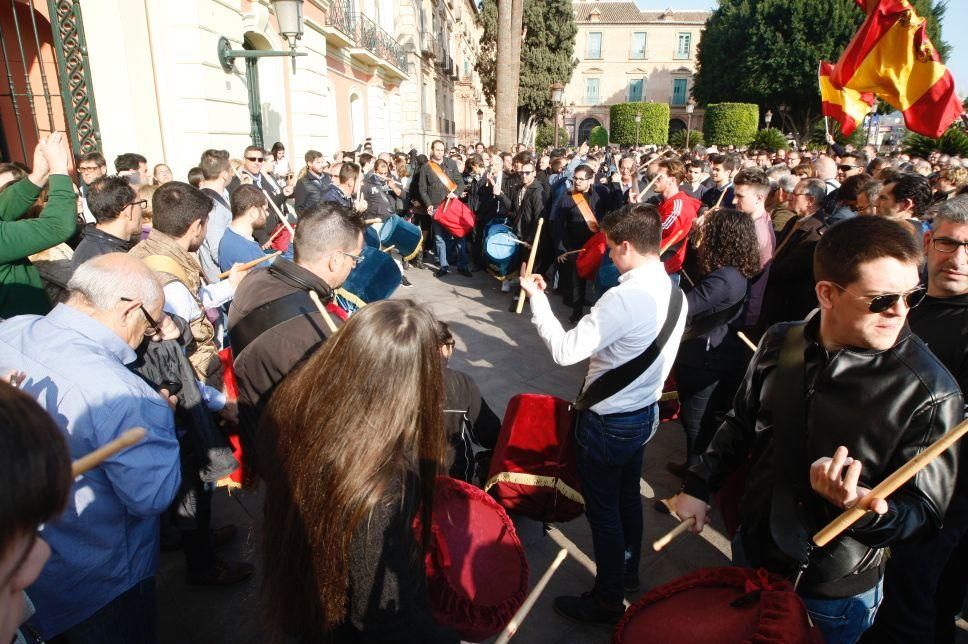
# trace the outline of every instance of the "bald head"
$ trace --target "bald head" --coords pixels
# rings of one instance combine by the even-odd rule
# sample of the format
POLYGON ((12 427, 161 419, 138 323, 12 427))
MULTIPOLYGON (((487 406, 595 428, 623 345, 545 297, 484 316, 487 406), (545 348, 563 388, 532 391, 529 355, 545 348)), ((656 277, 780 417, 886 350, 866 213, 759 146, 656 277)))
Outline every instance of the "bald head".
POLYGON ((148 309, 160 309, 165 302, 162 287, 155 273, 141 261, 124 253, 111 253, 92 258, 79 266, 75 271, 67 285, 72 299, 83 298, 87 305, 97 310, 106 311, 112 309, 124 298, 140 302, 148 309))
POLYGON ((833 179, 836 178, 837 172, 837 166, 833 159, 825 156, 821 156, 815 160, 813 164, 815 172, 816 178, 823 180, 833 179))

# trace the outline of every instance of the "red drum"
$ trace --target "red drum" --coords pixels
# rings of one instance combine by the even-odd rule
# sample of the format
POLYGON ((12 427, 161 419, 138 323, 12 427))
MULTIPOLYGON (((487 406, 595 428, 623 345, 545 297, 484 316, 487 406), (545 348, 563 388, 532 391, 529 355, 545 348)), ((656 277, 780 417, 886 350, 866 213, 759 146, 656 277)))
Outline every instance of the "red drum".
POLYGON ((434 211, 433 220, 440 224, 443 228, 456 237, 461 238, 465 237, 475 228, 475 213, 457 198, 445 202, 434 211))
MULTIPOLYGON (((223 380, 228 400, 238 400, 238 388, 233 366, 234 357, 230 346, 219 351, 218 355, 223 368, 223 380)), ((240 438, 236 430, 228 435, 230 444, 233 450, 233 455, 239 463, 239 467, 230 474, 229 478, 234 482, 241 485, 245 482, 247 464, 243 453, 240 438)))
POLYGON ((594 280, 597 274, 607 247, 606 239, 604 232, 600 231, 594 234, 586 241, 576 259, 576 269, 579 277, 586 280, 594 280))
MULTIPOLYGON (((478 642, 496 635, 505 627, 526 599, 528 589, 529 571, 525 553, 507 513, 487 494, 478 488, 453 478, 437 477, 431 531, 433 536, 432 551, 427 553, 425 565, 431 609, 437 622, 455 629, 463 640, 478 642)), ((419 543, 422 529, 419 511, 412 527, 419 543)))
POLYGON ((574 419, 570 402, 553 396, 533 394, 520 394, 510 399, 493 455, 486 488, 505 508, 542 522, 565 522, 580 516, 585 509, 577 469, 574 442, 574 419))
POLYGON ((804 604, 788 580, 765 571, 733 567, 701 569, 650 591, 627 609, 612 638, 612 644, 636 644, 648 642, 680 642, 754 643, 824 644, 820 631, 810 624, 804 604))

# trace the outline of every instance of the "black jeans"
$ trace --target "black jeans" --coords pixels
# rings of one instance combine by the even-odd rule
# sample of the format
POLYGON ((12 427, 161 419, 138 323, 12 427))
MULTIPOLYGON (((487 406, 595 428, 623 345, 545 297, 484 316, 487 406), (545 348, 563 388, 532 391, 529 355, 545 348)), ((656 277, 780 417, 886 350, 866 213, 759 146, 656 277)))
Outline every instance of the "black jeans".
POLYGON ((639 494, 645 444, 658 427, 658 407, 654 404, 638 412, 602 416, 590 411, 580 413, 576 428, 578 463, 587 518, 591 527, 594 553, 597 569, 594 593, 603 602, 615 605, 623 601, 623 576, 626 571, 637 573, 641 555, 643 532, 642 500, 639 494))
POLYGON ((157 629, 158 615, 154 577, 149 577, 118 596, 100 609, 93 615, 62 634, 50 640, 48 644, 154 644, 157 640, 157 629))

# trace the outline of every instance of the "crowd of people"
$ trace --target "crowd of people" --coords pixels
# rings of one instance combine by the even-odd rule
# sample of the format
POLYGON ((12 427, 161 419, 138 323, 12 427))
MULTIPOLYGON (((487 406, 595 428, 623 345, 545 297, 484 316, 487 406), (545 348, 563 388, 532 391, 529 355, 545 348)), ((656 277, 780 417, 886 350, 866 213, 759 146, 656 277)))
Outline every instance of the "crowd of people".
MULTIPOLYGON (((734 562, 790 577, 826 641, 954 641, 954 620, 966 596, 968 492, 957 451, 948 451, 888 499, 870 499, 869 489, 963 419, 968 359, 968 160, 938 154, 922 159, 869 146, 794 150, 627 148, 451 147, 438 140, 427 151, 376 151, 368 139, 353 151, 305 151, 301 168, 282 146, 203 150, 183 182, 135 152, 117 156, 112 174, 98 151, 72 158, 66 135, 56 132, 38 142, 30 167, 0 163, 0 460, 0 640, 94 644, 157 641, 156 576, 160 549, 183 550, 187 584, 225 587, 253 577, 254 563, 225 560, 215 552, 237 534, 235 526, 212 526, 212 497, 221 485, 265 486, 262 592, 267 633, 277 641, 457 642, 457 633, 433 619, 421 561, 431 539, 410 530, 416 515, 429 527, 435 476, 444 474, 481 486, 502 424, 471 377, 446 366, 455 344, 447 325, 414 295, 346 309, 337 296, 391 217, 419 228, 418 252, 397 258, 400 286, 411 287, 407 271, 431 270, 442 281, 488 271, 508 294, 516 284, 528 295, 536 331, 558 365, 590 361, 576 408, 577 463, 597 568, 594 588, 579 597, 558 597, 554 609, 576 622, 613 626, 638 590, 643 524, 640 490, 644 448, 659 426, 658 398, 677 390, 686 459, 666 466, 683 481, 681 493, 656 505, 701 529, 709 520, 709 500, 737 470, 747 469, 733 549, 734 562), (869 504, 869 515, 824 550, 812 549, 805 537, 857 502, 869 504), (146 438, 72 478, 69 462, 102 447, 132 427, 146 428, 146 438), (502 223, 524 249, 512 267, 496 265, 487 244, 494 223, 502 223), (474 218, 466 227, 454 227, 443 215, 458 201, 474 218), (556 318, 547 296, 559 296, 572 313, 566 325, 556 318), (533 271, 517 265, 533 249, 533 271)), ((510 296, 495 295, 495 307, 515 306, 510 296)))

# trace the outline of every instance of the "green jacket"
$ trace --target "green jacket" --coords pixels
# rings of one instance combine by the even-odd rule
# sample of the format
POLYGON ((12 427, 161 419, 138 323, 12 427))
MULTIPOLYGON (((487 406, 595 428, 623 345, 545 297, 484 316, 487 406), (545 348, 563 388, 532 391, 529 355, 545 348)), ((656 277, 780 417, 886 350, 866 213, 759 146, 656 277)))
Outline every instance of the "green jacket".
POLYGON ((0 192, 0 319, 23 314, 46 314, 51 308, 38 272, 26 257, 66 241, 76 231, 76 198, 71 180, 67 175, 52 175, 49 179, 50 186, 47 204, 37 218, 21 219, 35 202, 41 190, 26 177, 0 192))

